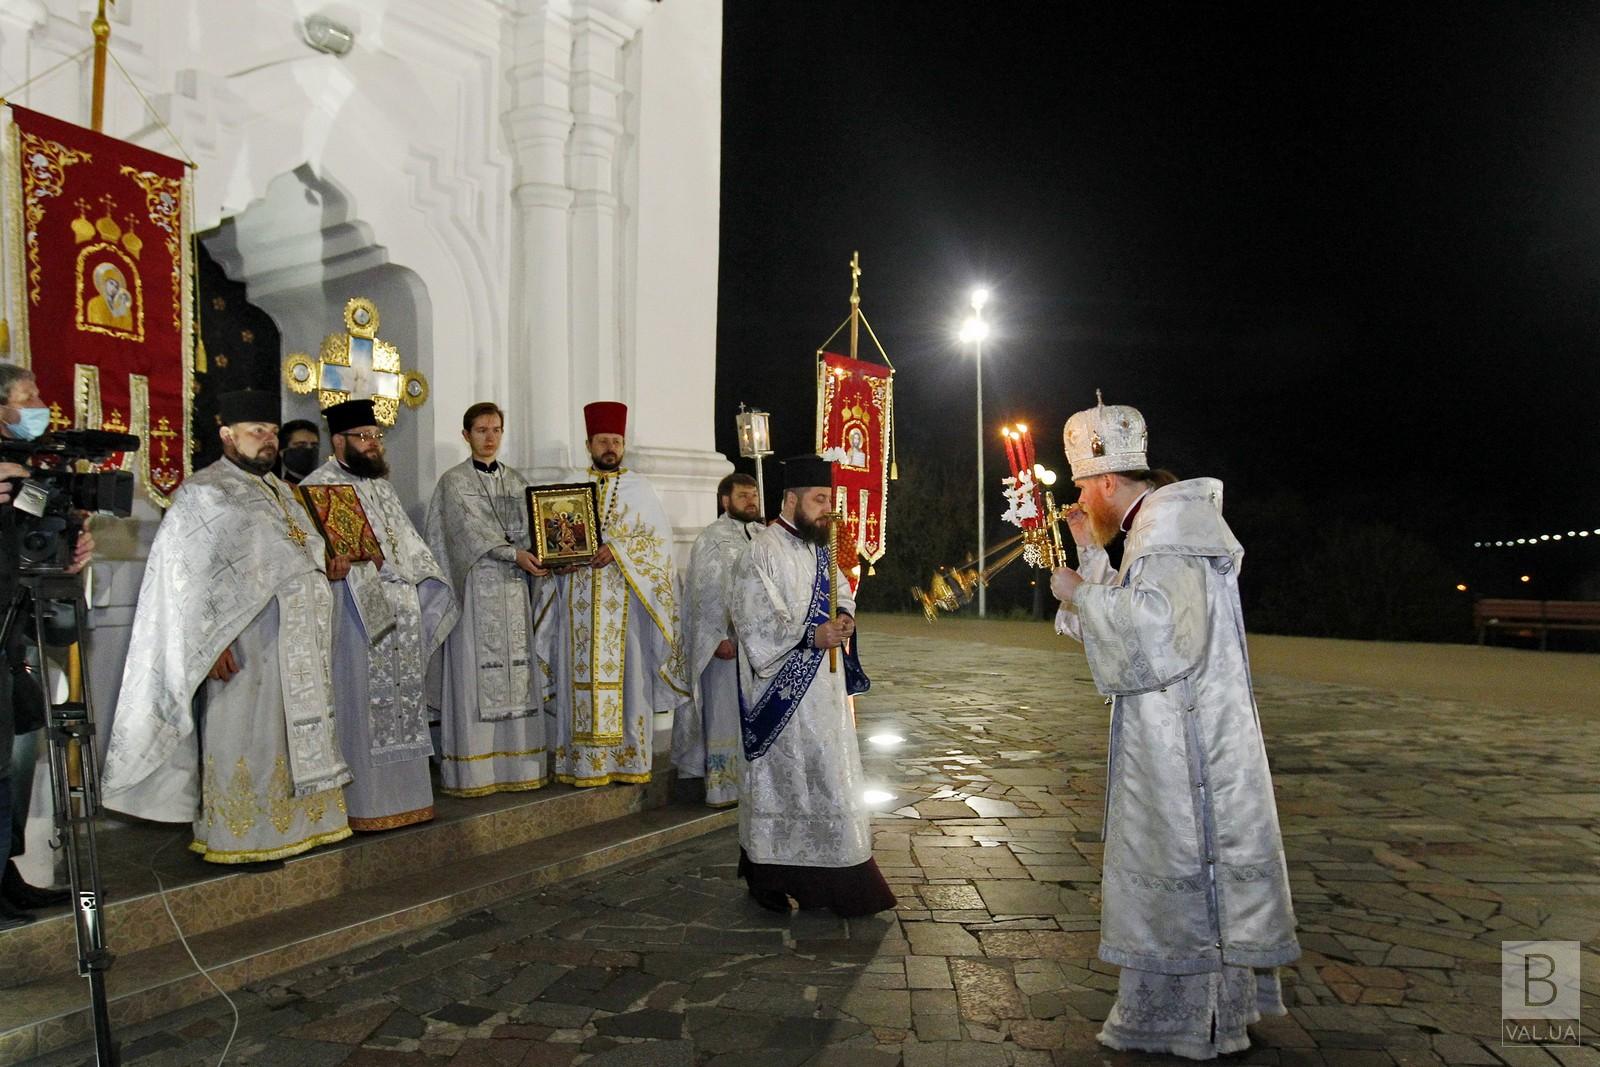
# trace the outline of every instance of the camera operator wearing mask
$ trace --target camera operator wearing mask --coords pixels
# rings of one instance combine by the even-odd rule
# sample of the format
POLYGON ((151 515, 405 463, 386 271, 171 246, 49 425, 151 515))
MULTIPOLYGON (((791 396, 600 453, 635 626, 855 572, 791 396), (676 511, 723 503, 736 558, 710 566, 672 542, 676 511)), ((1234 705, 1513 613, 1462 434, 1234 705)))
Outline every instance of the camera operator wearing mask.
MULTIPOLYGON (((0 649, 0 845, 4 845, 8 859, 0 879, 0 930, 32 922, 31 910, 64 903, 69 895, 64 891, 39 889, 24 882, 12 858, 24 850, 24 833, 32 791, 41 728, 44 724, 45 700, 38 651, 32 648, 33 619, 20 619, 8 644, 0 649)), ((50 427, 50 411, 43 401, 33 372, 11 364, 0 363, 0 438, 26 442, 43 436, 50 427)), ((11 507, 16 481, 31 474, 28 467, 12 462, 0 462, 0 529, 9 532, 13 519, 11 507)), ((0 608, 10 604, 17 591, 17 559, 0 559, 0 608)), ((87 527, 79 535, 68 574, 79 574, 89 561, 94 545, 87 527)))

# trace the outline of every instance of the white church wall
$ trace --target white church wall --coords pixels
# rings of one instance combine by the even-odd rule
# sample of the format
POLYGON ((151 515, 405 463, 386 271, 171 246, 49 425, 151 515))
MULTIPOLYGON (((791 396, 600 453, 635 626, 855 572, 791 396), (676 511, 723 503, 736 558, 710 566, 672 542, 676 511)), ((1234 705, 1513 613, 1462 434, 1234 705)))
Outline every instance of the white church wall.
MULTIPOLYGON (((623 399, 633 408, 633 464, 661 478, 675 522, 687 530, 710 519, 704 483, 727 469, 711 451, 720 112, 720 3, 635 0, 458 0, 380 0, 315 4, 293 0, 142 0, 113 8, 112 50, 196 161, 197 227, 205 230, 265 197, 271 180, 300 166, 336 176, 391 261, 416 271, 433 307, 433 408, 449 415, 484 397, 502 402, 517 429, 506 457, 537 475, 566 477, 582 463, 581 405, 594 398, 623 399), (298 21, 314 11, 344 21, 356 35, 353 51, 341 58, 314 52, 300 40, 298 21)), ((0 7, 0 80, 13 84, 86 46, 90 0, 15 0, 0 7)), ((81 59, 30 87, 19 101, 78 122, 88 119, 88 61, 81 59)), ((170 139, 112 69, 107 129, 158 150, 174 151, 170 139)), ((420 482, 427 484, 458 452, 451 419, 440 417, 415 461, 420 482)))

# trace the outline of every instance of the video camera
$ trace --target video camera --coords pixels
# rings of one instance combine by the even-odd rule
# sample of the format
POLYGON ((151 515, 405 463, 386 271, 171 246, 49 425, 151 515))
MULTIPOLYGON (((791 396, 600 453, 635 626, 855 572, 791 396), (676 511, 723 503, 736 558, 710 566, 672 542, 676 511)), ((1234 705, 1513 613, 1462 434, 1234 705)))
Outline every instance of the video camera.
POLYGON ((78 536, 83 527, 83 511, 125 517, 132 513, 133 475, 125 471, 87 472, 72 469, 76 461, 99 464, 114 454, 136 452, 141 445, 138 436, 95 430, 69 430, 52 433, 31 441, 0 439, 0 460, 29 466, 33 473, 27 478, 11 479, 12 506, 0 506, 0 542, 6 551, 1 563, 27 574, 64 574, 72 562, 78 536))

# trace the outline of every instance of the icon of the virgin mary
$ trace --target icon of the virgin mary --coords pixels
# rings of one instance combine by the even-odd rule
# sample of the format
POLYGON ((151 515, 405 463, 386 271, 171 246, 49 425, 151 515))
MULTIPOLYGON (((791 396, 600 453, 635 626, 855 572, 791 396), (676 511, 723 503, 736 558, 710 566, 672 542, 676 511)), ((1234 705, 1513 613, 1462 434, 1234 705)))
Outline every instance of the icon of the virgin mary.
POLYGON ((96 295, 87 302, 86 317, 90 324, 115 331, 131 333, 135 331, 133 316, 133 297, 121 268, 112 262, 106 261, 97 264, 93 271, 92 280, 96 295))

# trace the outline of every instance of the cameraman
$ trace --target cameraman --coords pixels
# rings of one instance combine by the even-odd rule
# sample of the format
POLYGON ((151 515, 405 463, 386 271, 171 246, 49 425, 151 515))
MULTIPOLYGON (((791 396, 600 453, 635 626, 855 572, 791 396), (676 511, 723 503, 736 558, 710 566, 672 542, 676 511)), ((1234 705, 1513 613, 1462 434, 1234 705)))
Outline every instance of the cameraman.
MULTIPOLYGON (((32 648, 32 618, 19 619, 9 642, 0 648, 0 843, 6 847, 8 860, 0 880, 0 930, 32 922, 31 910, 66 902, 67 892, 41 889, 25 883, 12 858, 22 852, 41 728, 44 724, 45 695, 43 663, 39 650, 32 648)), ((50 427, 50 410, 43 403, 33 371, 12 364, 0 363, 0 437, 23 442, 41 437, 50 427)), ((0 496, 0 529, 10 530, 13 480, 30 475, 28 467, 9 462, 0 464, 0 496)), ((0 560, 0 609, 11 604, 17 592, 17 559, 0 560)), ((81 573, 93 551, 93 538, 85 528, 79 536, 69 574, 81 573)))

